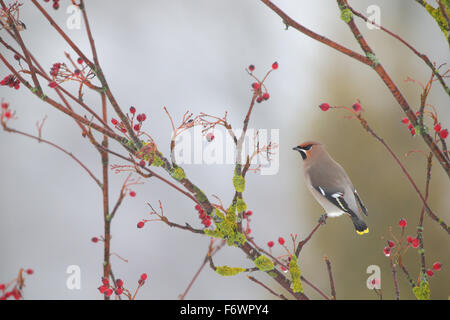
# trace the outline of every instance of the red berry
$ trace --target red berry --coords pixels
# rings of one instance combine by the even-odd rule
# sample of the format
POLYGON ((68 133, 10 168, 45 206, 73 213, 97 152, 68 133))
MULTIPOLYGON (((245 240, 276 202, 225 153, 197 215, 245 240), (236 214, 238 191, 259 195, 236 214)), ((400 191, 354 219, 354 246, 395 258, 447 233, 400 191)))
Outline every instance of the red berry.
POLYGON ((1 108, 4 109, 8 109, 9 105, 8 103, 4 102, 1 104, 1 108))
POLYGON ((59 9, 59 3, 58 2, 54 2, 53 4, 53 8, 56 10, 59 9))
POLYGON ((137 228, 143 228, 145 224, 145 222, 141 221, 139 223, 138 221, 137 228))
POLYGON ((15 54, 14 57, 15 60, 20 60, 20 56, 17 54, 15 54))
POLYGON ((139 166, 144 167, 145 167, 146 164, 144 160, 142 160, 139 162, 139 166))
POLYGON ((84 60, 80 57, 77 59, 78 64, 83 64, 84 60))
POLYGON ((75 69, 74 72, 75 75, 78 75, 82 72, 78 69, 75 69))
POLYGON ((142 122, 146 120, 146 116, 143 112, 143 114, 141 114, 142 122))
POLYGON ((129 193, 130 197, 135 197, 136 196, 136 192, 134 191, 130 191, 129 193))
POLYGON ((274 62, 272 65, 272 69, 275 70, 278 68, 278 62, 274 62))
POLYGON ((28 275, 32 275, 34 272, 34 270, 32 269, 27 269, 26 272, 28 275))
POLYGON ((385 256, 389 257, 390 255, 391 249, 388 247, 386 247, 383 249, 385 256))
POLYGON ((142 122, 142 115, 140 114, 139 115, 138 114, 136 118, 138 122, 142 122))
POLYGON ((91 238, 91 241, 94 243, 96 243, 100 240, 96 237, 92 237, 94 238, 91 238))
POLYGON ((409 123, 409 119, 406 117, 404 117, 401 122, 404 124, 408 124, 409 123))
POLYGON ((410 123, 409 122, 408 129, 411 129, 415 127, 410 123))
POLYGON ((121 287, 115 289, 115 294, 117 295, 121 295, 123 292, 123 288, 121 287))
POLYGON ((274 246, 274 242, 273 241, 269 241, 267 244, 268 247, 271 248, 274 246))
POLYGON ((439 133, 439 134, 442 139, 446 139, 448 136, 448 129, 443 129, 445 130, 441 130, 439 133))
POLYGON ((323 103, 319 105, 319 108, 323 111, 328 111, 330 109, 330 105, 327 103, 323 103))
POLYGON ((116 287, 123 287, 123 281, 121 279, 117 279, 116 282, 116 287))
POLYGON ((17 91, 20 87, 20 83, 18 80, 16 83, 15 81, 14 87, 17 91))
POLYGON ((111 122, 113 125, 117 125, 118 124, 118 120, 114 119, 112 119, 111 122))
POLYGON ((49 87, 52 88, 53 88, 57 87, 57 83, 54 81, 53 81, 49 83, 49 87))
POLYGON ((399 226, 403 228, 407 226, 407 222, 403 217, 401 220, 400 218, 399 225, 399 226))
POLYGON ((281 270, 285 272, 288 270, 283 266, 281 266, 281 270))
POLYGON ((108 297, 111 296, 113 292, 113 290, 109 288, 110 289, 105 289, 107 290, 103 293, 108 297))
POLYGON ((395 242, 391 240, 388 240, 387 242, 389 247, 392 248, 395 246, 395 242))
POLYGON ((264 100, 268 100, 270 97, 269 93, 265 92, 262 96, 262 97, 264 100))
POLYGON ((10 119, 12 116, 11 112, 12 111, 8 110, 4 113, 5 118, 10 119))
POLYGON ((354 104, 353 103, 352 109, 353 107, 354 111, 359 112, 362 108, 360 103, 358 102, 354 104))
POLYGON ((147 279, 147 275, 148 274, 144 273, 142 275, 141 273, 140 279, 144 281, 147 279))
POLYGON ((411 243, 413 239, 412 237, 408 235, 406 239, 407 241, 407 243, 411 243))
POLYGON ((260 86, 260 84, 256 82, 254 82, 253 84, 252 82, 252 87, 254 90, 258 90, 260 86))
POLYGON ((131 106, 129 110, 131 114, 135 114, 136 110, 135 107, 131 106))
POLYGON ((410 132, 413 137, 416 133, 415 129, 413 127, 410 131, 410 132))
POLYGON ((284 245, 285 241, 285 239, 281 237, 280 238, 279 236, 278 241, 280 245, 284 245))
POLYGON ((254 213, 250 210, 249 210, 245 213, 246 216, 250 216, 254 213))
POLYGON ((209 132, 206 136, 207 141, 210 142, 213 140, 214 140, 215 137, 213 133, 211 132, 209 132))
POLYGON ((128 130, 124 127, 123 126, 120 130, 122 133, 126 133, 127 131, 128 130))
POLYGON ((411 246, 412 244, 413 248, 417 248, 418 247, 420 243, 418 238, 413 238, 411 241, 411 246))
POLYGON ((263 100, 262 96, 259 96, 256 100, 257 103, 261 103, 263 100))
POLYGON ((436 124, 434 127, 434 131, 436 132, 440 132, 442 128, 440 123, 436 124))
POLYGON ((433 267, 433 269, 437 271, 441 270, 441 268, 442 266, 440 262, 435 262, 432 267, 433 267))
POLYGON ((430 269, 429 268, 426 272, 429 277, 432 277, 434 274, 433 270, 430 269))
POLYGON ((211 224, 211 220, 207 219, 206 218, 203 222, 203 223, 205 227, 209 227, 211 224))
POLYGON ((196 210, 198 211, 202 210, 202 208, 198 203, 195 207, 196 210))
POLYGON ((251 229, 249 227, 248 229, 247 227, 246 234, 250 234, 251 233, 251 229))
POLYGON ((253 65, 251 65, 247 68, 252 72, 255 70, 255 66, 253 65))
POLYGON ((135 125, 134 126, 134 130, 136 131, 140 131, 140 126, 141 125, 137 124, 135 125))
POLYGON ((0 290, 4 291, 5 287, 5 284, 0 284, 0 290))

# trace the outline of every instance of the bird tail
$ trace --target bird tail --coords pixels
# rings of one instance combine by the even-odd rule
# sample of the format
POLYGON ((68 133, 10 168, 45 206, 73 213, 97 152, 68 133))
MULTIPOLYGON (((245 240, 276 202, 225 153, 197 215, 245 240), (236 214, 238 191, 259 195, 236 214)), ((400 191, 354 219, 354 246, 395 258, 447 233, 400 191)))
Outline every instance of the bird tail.
POLYGON ((360 235, 364 234, 369 232, 369 228, 368 228, 366 223, 360 218, 352 215, 351 218, 354 225, 357 233, 360 235))

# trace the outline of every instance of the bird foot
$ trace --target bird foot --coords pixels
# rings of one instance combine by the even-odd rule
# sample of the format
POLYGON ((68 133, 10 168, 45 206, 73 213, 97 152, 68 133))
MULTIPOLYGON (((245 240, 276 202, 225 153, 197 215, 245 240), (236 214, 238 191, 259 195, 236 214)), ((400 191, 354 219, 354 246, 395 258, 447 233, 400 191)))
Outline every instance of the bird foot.
POLYGON ((322 214, 324 215, 321 215, 318 221, 318 222, 322 224, 326 224, 327 214, 322 214))

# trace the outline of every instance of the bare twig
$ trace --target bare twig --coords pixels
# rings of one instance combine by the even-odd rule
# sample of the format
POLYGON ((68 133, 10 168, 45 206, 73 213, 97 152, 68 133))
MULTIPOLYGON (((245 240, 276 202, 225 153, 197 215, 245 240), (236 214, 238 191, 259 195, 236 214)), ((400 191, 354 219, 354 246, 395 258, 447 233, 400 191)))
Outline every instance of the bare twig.
POLYGON ((331 262, 329 261, 328 257, 325 256, 324 259, 326 263, 329 277, 330 281, 331 294, 331 298, 332 300, 336 300, 336 294, 334 282, 332 274, 331 266, 331 262))

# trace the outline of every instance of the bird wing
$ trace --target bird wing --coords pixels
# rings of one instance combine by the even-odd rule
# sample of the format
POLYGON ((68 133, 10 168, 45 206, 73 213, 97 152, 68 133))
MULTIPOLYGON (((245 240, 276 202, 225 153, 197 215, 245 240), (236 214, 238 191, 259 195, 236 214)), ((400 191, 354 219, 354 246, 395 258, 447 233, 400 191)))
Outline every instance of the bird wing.
POLYGON ((365 215, 368 216, 368 211, 364 204, 363 203, 356 190, 355 188, 354 193, 355 197, 360 207, 365 215))
POLYGON ((323 201, 329 202, 339 209, 353 217, 359 217, 358 207, 356 203, 360 201, 355 199, 354 190, 355 190, 344 170, 341 166, 333 161, 332 163, 328 163, 328 168, 332 167, 331 171, 321 167, 309 172, 309 176, 311 185, 322 197, 323 201))
POLYGON ((324 187, 320 186, 314 186, 313 184, 313 188, 315 188, 326 200, 330 202, 343 211, 350 214, 351 210, 349 208, 347 203, 344 198, 344 193, 342 192, 331 192, 324 187))

